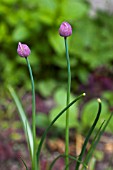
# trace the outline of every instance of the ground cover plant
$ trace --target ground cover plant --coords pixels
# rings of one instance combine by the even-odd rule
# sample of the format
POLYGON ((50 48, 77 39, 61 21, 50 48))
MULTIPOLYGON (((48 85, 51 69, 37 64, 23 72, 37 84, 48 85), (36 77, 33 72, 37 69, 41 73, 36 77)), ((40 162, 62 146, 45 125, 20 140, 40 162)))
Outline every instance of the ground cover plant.
MULTIPOLYGON (((58 35, 57 32, 58 27, 62 20, 66 18, 72 24, 74 29, 73 34, 69 39, 69 45, 71 44, 69 49, 70 53, 70 59, 72 71, 72 75, 73 79, 76 78, 83 84, 87 82, 87 78, 91 71, 102 65, 107 65, 109 70, 112 65, 112 33, 113 23, 112 25, 113 16, 107 13, 98 11, 97 15, 94 19, 87 15, 91 5, 87 3, 83 0, 72 0, 68 2, 68 0, 64 1, 63 0, 59 7, 59 0, 43 1, 40 5, 40 2, 35 0, 31 2, 24 0, 20 2, 17 0, 6 1, 2 0, 0 2, 0 11, 1 21, 0 26, 1 36, 0 40, 1 46, 1 59, 0 57, 1 69, 0 67, 2 73, 0 81, 5 84, 9 83, 9 84, 21 86, 23 84, 29 91, 30 85, 29 81, 28 76, 22 76, 23 69, 27 74, 27 68, 25 71, 24 62, 17 57, 15 59, 16 54, 16 50, 11 50, 12 45, 16 48, 17 41, 28 42, 32 50, 32 56, 31 63, 34 68, 34 75, 41 81, 35 85, 37 91, 46 98, 51 94, 52 89, 60 83, 57 83, 62 81, 64 84, 66 80, 66 76, 65 72, 66 66, 64 58, 62 57, 64 53, 64 47, 62 41, 58 35), (20 67, 20 70, 15 73, 17 78, 13 79, 13 73, 16 67, 20 67), (57 77, 59 81, 56 83, 54 78, 56 69, 58 72, 57 77), (42 45, 36 43, 38 38, 43 45, 45 50, 42 50, 42 45), (45 83, 50 84, 48 92, 46 91, 45 87, 45 83), (48 68, 47 72, 42 73, 44 68, 48 68), (44 81, 41 76, 42 74, 47 79, 44 81), (100 60, 98 60, 98 53, 100 56, 100 60), (95 33, 99 37, 97 38, 95 37, 95 33), (9 62, 11 58, 14 62, 9 62), (67 16, 67 8, 69 5, 68 12, 67 16), (6 75, 10 78, 5 79, 6 75), (76 75, 76 67, 78 71, 76 75), (44 9, 46 5, 46 11, 44 9), (32 19, 32 25, 30 22, 32 19), (10 53, 10 58, 8 57, 10 53), (31 33, 34 32, 34 35, 31 33), (75 59, 75 55, 76 57, 76 62, 75 59), (45 43, 45 39, 47 40, 45 43), (48 56, 52 56, 51 58, 48 56), (21 82, 19 81, 21 78, 21 82)), ((73 92, 78 90, 79 83, 75 82, 77 86, 73 86, 73 81, 72 83, 73 92)))
MULTIPOLYGON (((31 169, 34 170, 39 170, 41 165, 40 164, 40 155, 43 143, 49 130, 51 129, 53 124, 65 113, 66 113, 65 118, 63 118, 62 122, 65 122, 65 151, 62 155, 58 155, 49 166, 49 169, 52 169, 57 160, 61 157, 65 158, 64 169, 68 170, 70 168, 70 164, 74 161, 74 163, 73 167, 75 170, 82 169, 88 169, 89 167, 89 161, 91 160, 93 152, 108 124, 112 117, 112 114, 108 115, 108 118, 103 120, 100 122, 96 132, 93 137, 93 139, 86 155, 84 155, 85 153, 88 142, 99 120, 101 114, 101 110, 102 106, 101 101, 98 97, 97 101, 98 103, 98 108, 97 113, 94 118, 88 131, 81 150, 80 154, 76 156, 77 155, 70 155, 69 152, 69 123, 71 115, 70 114, 70 110, 69 110, 72 105, 80 99, 85 96, 85 93, 83 93, 72 101, 70 101, 71 83, 71 75, 70 62, 68 48, 68 41, 67 43, 68 36, 71 36, 72 32, 72 28, 70 24, 68 22, 64 22, 60 25, 59 32, 60 36, 64 38, 65 49, 66 53, 67 69, 67 92, 66 103, 66 107, 61 109, 61 111, 56 113, 56 115, 47 127, 44 132, 38 144, 37 145, 36 130, 36 110, 35 91, 35 87, 33 75, 28 56, 29 56, 31 52, 29 47, 25 44, 22 44, 20 41, 18 44, 17 53, 23 58, 25 58, 28 68, 30 76, 32 89, 32 122, 31 126, 30 126, 26 113, 25 113, 21 103, 18 98, 16 93, 12 87, 8 85, 8 88, 17 106, 21 120, 23 124, 24 131, 25 133, 29 151, 31 162, 31 169), (32 130, 31 128, 32 125, 32 130)), ((23 159, 24 158, 20 157, 26 169, 27 170, 28 170, 28 167, 26 163, 23 159)), ((64 95, 61 101, 62 104, 62 100, 66 101, 65 100, 64 95)), ((91 119, 89 118, 89 120, 93 120, 91 119)))

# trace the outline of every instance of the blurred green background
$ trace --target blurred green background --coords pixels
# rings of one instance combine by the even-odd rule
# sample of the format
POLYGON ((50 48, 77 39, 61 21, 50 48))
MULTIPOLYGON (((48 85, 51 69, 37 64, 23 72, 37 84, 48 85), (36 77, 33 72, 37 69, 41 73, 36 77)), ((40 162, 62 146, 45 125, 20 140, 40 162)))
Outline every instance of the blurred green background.
MULTIPOLYGON (((52 96, 57 104, 64 95, 67 83, 67 68, 65 56, 65 51, 63 38, 59 36, 58 31, 61 22, 68 21, 72 25, 73 31, 72 36, 68 38, 72 78, 72 92, 74 96, 82 92, 86 92, 89 96, 85 102, 91 100, 88 107, 87 102, 83 111, 83 115, 93 108, 95 109, 93 98, 102 96, 105 99, 104 103, 107 113, 112 107, 112 103, 113 89, 112 85, 113 81, 112 77, 113 75, 112 67, 113 59, 113 43, 112 39, 113 35, 113 17, 112 13, 97 10, 95 15, 90 15, 91 4, 84 0, 41 0, 41 2, 38 0, 28 1, 30 0, 1 0, 0 3, 0 74, 1 104, 1 109, 4 104, 7 97, 6 90, 7 85, 10 85, 22 92, 20 96, 30 90, 31 88, 28 71, 27 69, 25 60, 17 55, 17 48, 18 42, 25 43, 31 48, 31 54, 29 58, 32 67, 35 80, 35 84, 36 92, 44 99, 52 96), (56 100, 56 96, 58 96, 56 100)), ((58 105, 60 110, 62 105, 58 105)), ((6 112, 10 112, 11 107, 8 111, 6 112)), ((90 122, 85 122, 84 125, 90 122)), ((52 116, 54 115, 52 110, 52 116)), ((83 117, 83 122, 85 121, 83 117)), ((71 126, 73 126, 72 122, 71 126)))
MULTIPOLYGON (((71 67, 72 77, 72 94, 71 99, 75 98, 76 95, 86 91, 88 97, 84 101, 79 103, 70 110, 70 127, 76 127, 77 130, 85 132, 91 125, 93 120, 95 116, 95 114, 89 112, 97 112, 97 104, 95 98, 102 97, 103 101, 103 113, 100 120, 101 122, 109 116, 108 114, 113 108, 113 71, 112 67, 113 63, 113 14, 106 11, 97 10, 95 15, 90 15, 91 6, 88 1, 82 0, 31 0, 33 1, 25 0, 0 0, 0 91, 0 107, 1 111, 0 115, 1 123, 1 127, 5 129, 9 128, 9 123, 11 128, 17 129, 21 126, 19 119, 15 120, 14 115, 16 109, 6 89, 7 85, 11 85, 17 90, 20 97, 24 96, 23 100, 26 110, 31 111, 30 102, 29 92, 31 88, 28 71, 25 60, 17 55, 17 46, 19 42, 27 44, 31 50, 31 54, 29 57, 33 72, 35 81, 35 86, 37 94, 43 99, 41 106, 43 109, 36 110, 41 113, 37 117, 37 126, 45 128, 48 124, 58 112, 60 110, 65 106, 64 96, 66 95, 67 77, 67 68, 65 56, 65 51, 63 38, 59 36, 58 31, 61 22, 66 21, 72 25, 73 31, 72 36, 68 38, 69 50, 71 67), (46 107, 49 113, 49 117, 43 114, 42 113, 46 107), (77 119, 82 113, 81 122, 81 126, 77 119), (43 103, 47 99, 47 104, 43 103), (73 114, 74 111, 77 115, 73 114), (53 99, 55 103, 52 103, 53 99)), ((57 128, 64 128, 65 126, 63 116, 56 124, 57 128)), ((107 129, 110 133, 113 129, 112 122, 107 129)), ((17 140, 19 136, 15 133, 12 138, 17 140)), ((37 106, 40 103, 38 99, 37 106)))
MULTIPOLYGON (((50 120, 53 119, 53 115, 65 105, 65 101, 61 105, 61 98, 63 98, 66 92, 67 80, 67 68, 65 56, 64 40, 59 35, 58 30, 62 21, 67 21, 72 25, 73 31, 72 36, 68 38, 72 78, 72 91, 73 97, 82 92, 86 92, 88 96, 86 99, 84 108, 82 109, 83 115, 82 117, 83 121, 83 126, 90 126, 87 116, 87 112, 91 110, 95 110, 95 103, 92 98, 100 97, 104 98, 104 112, 108 112, 112 107, 112 103, 113 89, 112 85, 113 81, 112 77, 113 75, 112 67, 113 59, 113 43, 112 39, 113 35, 113 17, 112 13, 97 10, 95 15, 90 15, 91 4, 84 0, 41 0, 41 2, 38 0, 28 1, 30 0, 1 0, 0 3, 0 74, 1 104, 1 108, 4 106, 8 113, 13 112, 9 109, 14 108, 8 106, 6 88, 8 84, 19 90, 20 96, 31 90, 31 86, 25 60, 17 55, 17 48, 18 42, 25 43, 31 48, 31 54, 29 58, 33 71, 36 91, 42 98, 46 99, 52 96, 59 107, 52 110, 50 116, 50 120), (9 107, 6 108, 5 104, 9 107), (89 104, 89 99, 91 100, 89 104)), ((72 117, 70 127, 73 127, 73 115, 72 117)), ((78 107, 76 107, 76 117, 78 117, 78 107)), ((62 119, 58 126, 62 125, 62 119)), ((75 127, 79 124, 75 121, 75 127)), ((1 109, 2 110, 3 114, 5 109, 1 109)))
POLYGON ((68 38, 72 73, 73 90, 77 91, 79 83, 86 83, 88 78, 89 73, 94 70, 98 67, 104 65, 110 68, 112 66, 112 62, 113 48, 112 49, 113 26, 112 19, 113 21, 113 16, 103 12, 97 12, 97 16, 93 18, 90 17, 89 14, 90 5, 83 0, 41 0, 41 2, 38 0, 28 1, 30 0, 1 0, 0 3, 0 69, 1 75, 0 80, 2 87, 5 85, 10 84, 14 86, 18 86, 25 87, 29 90, 29 81, 28 74, 26 74, 26 64, 24 60, 18 56, 16 51, 17 47, 19 41, 28 44, 32 52, 29 58, 32 66, 35 79, 36 83, 36 90, 42 87, 43 82, 46 83, 45 81, 55 84, 59 84, 59 82, 65 82, 67 79, 66 65, 63 38, 60 37, 58 33, 58 28, 62 21, 67 21, 71 24, 73 28, 73 32, 72 36, 68 38), (42 81, 41 85, 37 85, 42 81))

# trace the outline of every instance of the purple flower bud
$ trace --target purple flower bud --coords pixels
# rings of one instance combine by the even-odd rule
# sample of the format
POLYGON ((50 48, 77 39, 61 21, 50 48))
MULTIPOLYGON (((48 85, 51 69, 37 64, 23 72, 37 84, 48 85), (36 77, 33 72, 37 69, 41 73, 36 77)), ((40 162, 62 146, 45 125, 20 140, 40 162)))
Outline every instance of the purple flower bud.
POLYGON ((67 37, 71 35, 72 33, 72 29, 71 25, 67 22, 63 22, 60 26, 59 31, 60 36, 67 37))
POLYGON ((29 56, 31 52, 29 47, 25 44, 22 44, 20 41, 18 44, 17 52, 19 56, 24 57, 28 57, 29 56))

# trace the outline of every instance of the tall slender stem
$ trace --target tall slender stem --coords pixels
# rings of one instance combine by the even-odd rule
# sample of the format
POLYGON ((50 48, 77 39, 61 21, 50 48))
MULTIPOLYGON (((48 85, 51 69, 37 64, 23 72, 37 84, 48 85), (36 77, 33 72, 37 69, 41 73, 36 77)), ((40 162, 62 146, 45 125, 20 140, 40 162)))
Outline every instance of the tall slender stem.
POLYGON ((34 142, 33 147, 33 155, 32 166, 32 170, 36 170, 36 122, 35 124, 36 118, 36 113, 35 98, 35 89, 33 76, 32 71, 29 60, 28 61, 28 57, 26 57, 26 61, 28 66, 30 76, 32 89, 32 126, 33 140, 33 144, 34 142))
MULTIPOLYGON (((67 98, 66 105, 68 105, 70 101, 70 96, 71 82, 71 76, 70 63, 68 49, 67 39, 68 38, 64 37, 65 45, 66 54, 67 66, 68 76, 67 91, 67 98)), ((69 109, 67 109, 66 114, 66 123, 65 138, 65 143, 66 141, 65 149, 65 153, 66 157, 65 161, 66 165, 70 164, 69 163, 69 156, 68 158, 69 152, 69 109)), ((69 168, 68 165, 67 167, 66 170, 70 169, 69 168)))

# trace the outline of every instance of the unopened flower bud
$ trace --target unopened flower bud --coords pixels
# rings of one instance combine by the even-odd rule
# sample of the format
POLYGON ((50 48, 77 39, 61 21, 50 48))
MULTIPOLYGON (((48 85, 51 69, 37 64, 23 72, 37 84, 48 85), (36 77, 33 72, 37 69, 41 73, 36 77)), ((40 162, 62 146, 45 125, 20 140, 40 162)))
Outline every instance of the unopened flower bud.
POLYGON ((59 31, 60 36, 67 37, 71 35, 72 33, 72 29, 71 25, 67 22, 63 22, 60 26, 59 31))
POLYGON ((31 52, 29 47, 25 44, 22 44, 20 41, 18 44, 17 52, 19 56, 24 57, 28 57, 29 56, 31 52))

